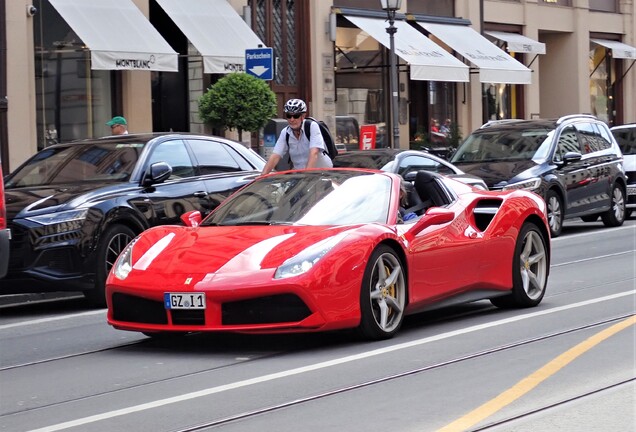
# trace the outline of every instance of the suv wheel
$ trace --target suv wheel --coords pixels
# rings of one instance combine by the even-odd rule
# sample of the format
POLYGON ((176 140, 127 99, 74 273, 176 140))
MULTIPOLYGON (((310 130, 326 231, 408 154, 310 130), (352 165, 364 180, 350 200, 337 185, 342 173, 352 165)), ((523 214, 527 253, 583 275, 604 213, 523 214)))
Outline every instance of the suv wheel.
POLYGON ((106 229, 98 246, 97 253, 97 263, 95 287, 91 290, 84 291, 84 295, 91 305, 98 307, 106 307, 105 286, 106 279, 117 258, 131 240, 135 239, 135 233, 129 228, 123 225, 115 224, 106 229))
POLYGON ((619 185, 615 183, 611 197, 611 207, 606 213, 602 214, 602 220, 605 226, 610 227, 614 227, 622 225, 625 219, 625 202, 623 188, 619 185))
POLYGON ((559 236, 562 230, 564 215, 563 202, 559 195, 553 190, 549 190, 546 195, 547 213, 548 220, 550 228, 551 236, 555 237, 559 236))

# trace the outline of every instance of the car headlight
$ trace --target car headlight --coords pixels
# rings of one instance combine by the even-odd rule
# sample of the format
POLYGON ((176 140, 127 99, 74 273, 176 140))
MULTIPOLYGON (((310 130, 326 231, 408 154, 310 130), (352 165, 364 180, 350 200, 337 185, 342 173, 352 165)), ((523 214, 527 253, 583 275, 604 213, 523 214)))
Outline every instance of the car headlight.
POLYGON ((81 228, 86 218, 88 211, 87 207, 86 209, 80 209, 65 211, 30 217, 25 219, 38 223, 47 227, 47 231, 57 234, 77 230, 81 228))
POLYGON ((132 269, 133 269, 132 258, 133 247, 137 240, 137 237, 128 244, 124 250, 119 256, 116 261, 112 269, 114 276, 121 280, 125 280, 132 269))
POLYGON ((276 271, 274 278, 281 279, 300 275, 308 271, 324 256, 348 234, 344 232, 323 240, 307 248, 298 254, 284 262, 276 271))
POLYGON ((503 187, 503 190, 518 190, 520 189, 532 191, 539 189, 541 182, 541 178, 532 178, 534 179, 527 180, 520 182, 509 184, 503 187))

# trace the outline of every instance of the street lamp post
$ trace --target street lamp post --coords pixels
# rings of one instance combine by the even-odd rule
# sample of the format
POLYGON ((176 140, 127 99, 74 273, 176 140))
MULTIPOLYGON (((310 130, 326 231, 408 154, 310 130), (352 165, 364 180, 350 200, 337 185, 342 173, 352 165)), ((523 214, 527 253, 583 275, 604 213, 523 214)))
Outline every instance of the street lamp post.
POLYGON ((389 26, 386 30, 389 35, 390 43, 390 91, 391 95, 390 104, 390 108, 392 116, 393 135, 392 148, 400 148, 399 137, 399 130, 398 113, 399 107, 398 92, 397 77, 398 79, 396 61, 394 37, 397 29, 394 25, 396 12, 401 6, 401 0, 380 0, 381 6, 387 13, 389 22, 389 26))

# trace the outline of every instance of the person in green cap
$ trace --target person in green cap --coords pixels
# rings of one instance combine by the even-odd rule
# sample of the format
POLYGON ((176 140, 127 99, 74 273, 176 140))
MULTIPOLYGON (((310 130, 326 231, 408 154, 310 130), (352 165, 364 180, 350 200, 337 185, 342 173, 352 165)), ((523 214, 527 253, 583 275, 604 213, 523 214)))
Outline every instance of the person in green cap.
POLYGON ((111 134, 114 135, 128 134, 127 126, 127 122, 125 118, 121 116, 116 116, 106 123, 107 126, 110 126, 111 130, 111 134))

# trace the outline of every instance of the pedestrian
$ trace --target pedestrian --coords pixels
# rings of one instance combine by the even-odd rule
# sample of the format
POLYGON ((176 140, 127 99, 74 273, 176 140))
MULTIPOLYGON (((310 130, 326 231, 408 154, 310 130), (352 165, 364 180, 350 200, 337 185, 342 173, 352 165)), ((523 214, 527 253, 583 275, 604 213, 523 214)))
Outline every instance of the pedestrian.
POLYGON ((288 155, 291 161, 293 169, 317 168, 331 168, 333 165, 331 160, 327 153, 324 141, 317 122, 311 120, 309 139, 304 132, 304 124, 307 114, 307 107, 304 101, 300 99, 290 99, 285 103, 284 110, 288 125, 283 129, 265 166, 262 173, 267 174, 272 171, 283 157, 288 155))
POLYGON ((110 126, 111 130, 111 135, 121 135, 128 134, 127 122, 125 118, 121 116, 116 116, 106 123, 107 126, 110 126))
POLYGON ((451 119, 447 118, 442 126, 441 125, 440 132, 447 136, 450 134, 451 119))
POLYGON ((430 124, 430 132, 439 132, 439 123, 437 120, 437 119, 432 118, 430 124))

